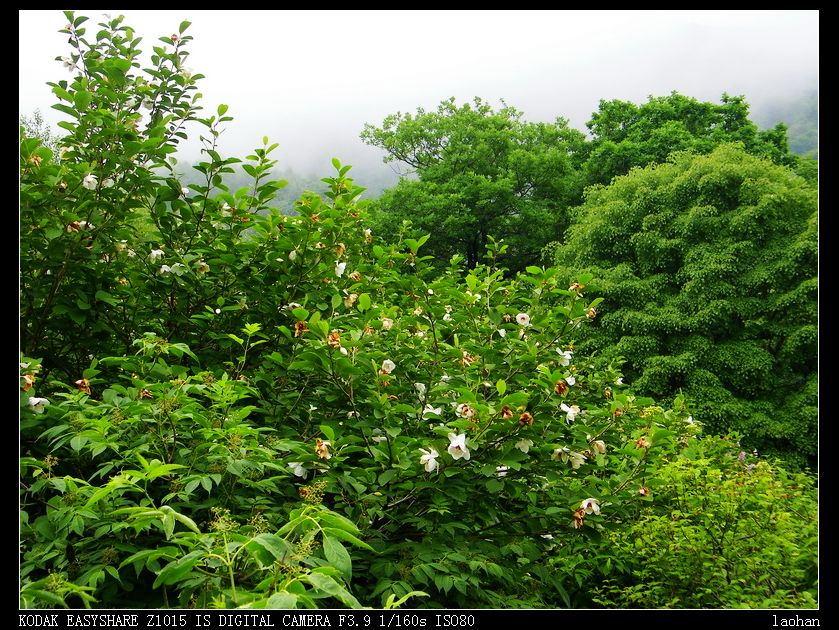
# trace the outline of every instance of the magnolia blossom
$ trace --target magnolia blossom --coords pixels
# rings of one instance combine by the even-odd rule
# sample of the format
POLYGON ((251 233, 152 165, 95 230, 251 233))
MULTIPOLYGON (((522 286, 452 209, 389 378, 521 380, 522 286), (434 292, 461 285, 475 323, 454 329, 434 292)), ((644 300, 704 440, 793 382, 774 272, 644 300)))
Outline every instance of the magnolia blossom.
POLYGON ((561 407, 562 411, 566 412, 566 419, 568 423, 574 422, 576 415, 580 414, 580 409, 578 405, 573 405, 569 406, 562 402, 561 407))
POLYGON ((136 107, 137 103, 138 102, 136 97, 132 96, 126 100, 125 105, 126 109, 133 109, 136 107))
POLYGON ((414 387, 417 391, 420 398, 426 397, 425 396, 427 391, 427 387, 425 384, 417 382, 418 383, 414 383, 414 387))
POLYGON ((384 435, 382 430, 378 428, 374 428, 372 432, 371 440, 374 442, 379 443, 387 440, 387 437, 384 435))
POLYGON ((110 178, 106 178, 102 180, 102 188, 109 188, 113 186, 115 182, 114 183, 114 179, 110 178))
POLYGON ((588 498, 582 501, 580 508, 584 510, 586 514, 600 514, 600 507, 599 500, 592 498, 588 498))
POLYGON ((598 453, 605 454, 607 449, 606 443, 602 440, 596 440, 591 443, 592 448, 598 453))
POLYGON ((585 462, 586 458, 583 454, 572 451, 567 447, 561 447, 556 449, 552 455, 552 459, 559 460, 565 463, 570 463, 573 469, 577 469, 585 462))
POLYGON ((168 265, 165 264, 160 267, 159 272, 160 274, 164 274, 171 273, 173 268, 168 265))
POLYGON ((42 414, 44 410, 44 407, 49 405, 50 403, 46 398, 30 397, 28 401, 28 404, 32 411, 39 414, 42 414))
POLYGON ((153 99, 149 97, 145 97, 142 101, 141 106, 146 109, 151 110, 154 106, 154 101, 153 99))
POLYGON ((190 189, 186 187, 182 187, 181 191, 182 195, 187 196, 190 194, 190 189))
POLYGON ((319 458, 329 460, 332 456, 328 448, 331 446, 331 442, 322 440, 320 438, 316 438, 315 451, 319 458))
POLYGON ((572 386, 576 384, 576 378, 570 375, 565 378, 566 383, 570 386, 572 386))
POLYGON ((448 434, 450 444, 447 450, 450 455, 456 460, 462 458, 468 461, 470 458, 470 453, 465 442, 466 438, 466 434, 459 434, 452 432, 448 434))
POLYGON ((76 63, 69 57, 62 57, 61 60, 63 62, 64 68, 72 72, 76 67, 76 63))
POLYGON ((206 262, 202 261, 198 261, 196 268, 197 272, 200 273, 206 273, 210 271, 210 267, 206 262))
POLYGON ((532 440, 524 438, 522 438, 514 445, 517 449, 526 454, 530 451, 529 450, 534 444, 532 440))
POLYGON ((163 257, 165 252, 161 249, 155 249, 151 251, 149 255, 149 259, 153 261, 163 257))
POLYGON ((307 478, 308 472, 304 467, 301 462, 289 462, 288 466, 292 471, 294 475, 305 479, 307 478))
POLYGON ((464 418, 470 418, 475 416, 476 412, 474 408, 467 404, 463 403, 457 405, 456 410, 457 415, 464 418))
POLYGON ((516 320, 519 325, 524 326, 530 326, 530 316, 526 313, 520 313, 516 315, 516 320))
POLYGON ((450 313, 448 312, 443 315, 443 321, 451 321, 452 319, 452 317, 450 313))
POLYGON ((543 538, 544 539, 549 540, 549 541, 554 539, 554 536, 550 534, 543 534, 539 536, 543 538))
POLYGON ((569 365, 572 359, 573 351, 568 350, 564 351, 557 348, 556 350, 560 357, 559 361, 560 365, 564 367, 569 365))
POLYGON ((295 250, 291 250, 288 255, 288 259, 291 261, 294 261, 297 257, 297 251, 295 250))
POLYGON ((335 272, 336 276, 340 278, 341 277, 342 277, 346 268, 347 263, 345 262, 340 262, 336 261, 335 272))
POLYGON ((429 415, 442 415, 442 407, 434 407, 430 404, 426 404, 424 408, 422 413, 422 417, 425 418, 429 415))
POLYGON ((82 181, 83 187, 87 189, 92 190, 96 189, 97 185, 97 177, 92 174, 88 174, 82 181))
POLYGON ((364 229, 363 234, 364 232, 365 241, 370 242, 371 239, 372 241, 372 230, 368 228, 369 229, 364 229))
POLYGON ((396 364, 391 360, 388 359, 383 361, 381 368, 381 372, 384 374, 389 374, 393 372, 396 368, 396 364))
POLYGON ((615 380, 615 384, 618 385, 622 385, 624 384, 623 379, 623 377, 619 377, 615 380))
POLYGON ((501 466, 497 466, 496 469, 496 473, 498 478, 501 478, 506 477, 509 467, 503 465, 501 466))
POLYGON ((385 330, 389 330, 392 328, 393 324, 393 320, 387 317, 383 317, 382 320, 382 329, 385 330))
MULTIPOLYGON (((419 462, 424 465, 426 472, 432 472, 439 468, 439 464, 436 458, 439 457, 439 453, 431 446, 428 450, 421 448, 419 449, 422 455, 419 462)), ((467 453, 467 460, 468 458, 468 451, 467 453)))

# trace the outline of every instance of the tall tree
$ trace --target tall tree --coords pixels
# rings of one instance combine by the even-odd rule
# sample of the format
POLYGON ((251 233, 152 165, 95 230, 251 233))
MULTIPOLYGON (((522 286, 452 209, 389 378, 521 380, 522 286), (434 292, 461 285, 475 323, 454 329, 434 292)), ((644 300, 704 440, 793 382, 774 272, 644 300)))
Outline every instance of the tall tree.
POLYGON ((366 142, 387 151, 386 161, 401 163, 415 178, 404 178, 395 188, 385 192, 375 205, 379 229, 386 233, 396 233, 404 221, 409 220, 416 234, 432 234, 425 250, 442 260, 456 253, 462 254, 471 268, 477 264, 491 236, 504 239, 509 244, 507 266, 517 270, 536 258, 542 246, 568 226, 567 208, 578 201, 582 184, 570 157, 584 145, 584 134, 568 127, 567 121, 560 119, 553 123, 529 123, 523 120, 522 113, 506 105, 497 110, 477 97, 473 102, 458 106, 453 99, 442 102, 433 113, 418 108, 416 115, 397 113, 386 118, 381 127, 366 125, 361 137, 366 142))
POLYGON ((625 356, 634 387, 662 399, 683 391, 696 401, 699 417, 713 433, 737 430, 746 436, 744 445, 779 454, 800 465, 815 463, 817 414, 817 189, 787 168, 748 154, 742 145, 722 145, 707 155, 677 154, 671 163, 647 167, 615 179, 609 187, 590 187, 585 204, 576 213, 565 244, 556 248, 556 262, 567 267, 570 279, 576 269, 588 270, 599 279, 596 290, 605 298, 594 330, 581 345, 581 350, 599 350, 606 357, 625 356))

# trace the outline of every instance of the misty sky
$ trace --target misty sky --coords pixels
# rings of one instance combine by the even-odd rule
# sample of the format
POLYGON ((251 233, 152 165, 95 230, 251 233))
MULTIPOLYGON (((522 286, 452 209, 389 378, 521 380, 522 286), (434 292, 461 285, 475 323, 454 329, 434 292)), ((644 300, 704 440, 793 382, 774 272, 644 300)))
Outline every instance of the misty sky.
MULTIPOLYGON (((462 101, 479 95, 498 106, 500 98, 524 112, 529 121, 549 121, 561 115, 582 130, 601 98, 645 101, 648 95, 664 95, 673 90, 704 100, 718 101, 722 93, 744 94, 756 110, 766 103, 791 98, 818 84, 819 15, 817 11, 532 11, 510 12, 470 11, 156 11, 110 10, 111 16, 122 14, 144 41, 140 47, 147 51, 156 38, 174 33, 182 19, 191 20, 188 67, 207 76, 198 86, 207 109, 226 102, 234 119, 223 137, 222 149, 238 156, 261 144, 264 134, 280 144, 279 165, 330 174, 329 157, 357 163, 377 159, 378 151, 365 147, 357 137, 366 121, 377 125, 389 113, 433 107, 451 95, 462 101)), ((56 32, 67 23, 60 11, 20 11, 20 114, 39 108, 52 123, 61 115, 49 107, 56 101, 45 83, 71 77, 54 57, 69 54, 65 36, 56 32)), ((90 17, 89 35, 104 11, 76 11, 90 17)))

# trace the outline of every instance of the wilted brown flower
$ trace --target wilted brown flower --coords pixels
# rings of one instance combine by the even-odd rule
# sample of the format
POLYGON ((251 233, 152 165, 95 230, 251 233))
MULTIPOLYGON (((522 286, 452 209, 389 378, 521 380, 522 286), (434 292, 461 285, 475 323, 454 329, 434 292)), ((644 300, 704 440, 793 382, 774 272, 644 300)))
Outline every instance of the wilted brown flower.
POLYGON ((75 384, 78 390, 83 392, 87 394, 91 394, 90 384, 87 378, 83 378, 76 381, 75 380, 75 384))
POLYGON ((520 415, 519 420, 519 424, 523 426, 531 426, 534 421, 533 415, 526 411, 520 415))
POLYGON ((305 333, 309 331, 309 328, 306 321, 300 320, 295 323, 294 328, 294 337, 300 337, 305 333))
POLYGON ((569 390, 568 384, 565 380, 561 379, 556 382, 555 387, 555 393, 562 396, 566 395, 569 390))

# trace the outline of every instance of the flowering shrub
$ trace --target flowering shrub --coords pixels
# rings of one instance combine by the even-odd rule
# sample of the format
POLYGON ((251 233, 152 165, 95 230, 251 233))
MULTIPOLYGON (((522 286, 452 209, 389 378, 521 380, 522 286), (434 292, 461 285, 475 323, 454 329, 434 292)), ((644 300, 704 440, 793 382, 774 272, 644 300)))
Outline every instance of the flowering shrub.
POLYGON ((486 264, 467 271, 457 256, 443 272, 431 269, 421 251, 426 238, 397 238, 389 245, 365 227, 362 194, 338 159, 323 195, 304 194, 289 217, 266 204, 283 182, 265 181, 275 146, 267 143, 244 160, 221 157, 214 146, 227 108, 202 119, 193 87, 200 76, 184 71, 188 22, 154 49, 151 67, 138 74, 137 38, 118 18, 105 22, 91 42, 80 19, 68 11, 72 80, 53 84, 65 114, 64 156, 56 155, 34 138, 21 138, 21 186, 24 356, 21 360, 22 518, 21 606, 239 607, 398 606, 408 600, 430 606, 555 606, 582 601, 580 578, 549 566, 637 516, 650 497, 638 488, 657 487, 657 468, 694 440, 697 429, 680 399, 667 411, 625 389, 616 366, 597 367, 574 351, 575 334, 595 317, 598 300, 588 301, 580 288, 592 279, 583 275, 569 288, 558 282, 559 270, 533 267, 511 279, 493 264, 505 246, 491 243, 486 264), (190 124, 201 126, 207 160, 195 166, 207 183, 184 188, 171 169, 170 155, 190 124), (238 167, 253 178, 252 187, 230 192, 223 176, 238 167))

